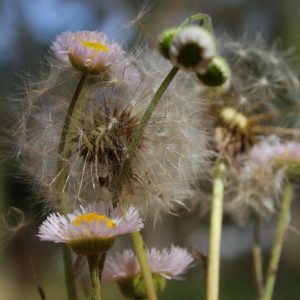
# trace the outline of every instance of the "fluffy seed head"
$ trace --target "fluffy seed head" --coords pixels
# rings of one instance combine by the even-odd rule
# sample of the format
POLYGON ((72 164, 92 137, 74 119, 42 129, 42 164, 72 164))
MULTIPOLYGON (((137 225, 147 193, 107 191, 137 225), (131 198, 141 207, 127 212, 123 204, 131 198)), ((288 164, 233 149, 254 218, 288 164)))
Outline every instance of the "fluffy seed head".
POLYGON ((38 235, 42 241, 51 241, 57 243, 68 243, 76 253, 82 255, 95 255, 106 251, 111 248, 114 242, 114 239, 119 235, 130 233, 139 230, 143 227, 143 223, 134 207, 130 207, 123 216, 118 209, 113 209, 102 203, 94 203, 85 208, 81 206, 80 210, 76 210, 71 214, 64 216, 58 213, 54 213, 50 214, 40 227, 38 235), (110 210, 112 213, 109 215, 110 210))
MULTIPOLYGON (((161 212, 175 213, 189 205, 189 200, 195 193, 193 186, 199 178, 207 176, 211 153, 208 149, 208 129, 205 125, 206 117, 202 111, 202 103, 195 87, 199 86, 196 78, 191 74, 179 73, 164 94, 148 125, 132 160, 120 197, 123 203, 131 204, 138 208, 144 215, 157 219, 161 212)), ((132 133, 141 119, 154 94, 166 75, 166 70, 172 66, 159 55, 145 49, 145 53, 134 61, 141 76, 141 83, 138 87, 119 85, 117 81, 104 83, 95 76, 93 83, 88 82, 81 94, 78 105, 71 121, 70 132, 70 157, 65 159, 66 181, 62 187, 62 192, 68 199, 68 206, 70 210, 79 203, 85 206, 86 199, 98 199, 110 201, 116 178, 130 142, 132 133)), ((51 209, 57 210, 57 198, 62 197, 57 190, 56 163, 58 159, 57 151, 66 111, 78 82, 76 78, 70 78, 71 70, 56 61, 43 81, 27 86, 27 96, 20 101, 21 114, 17 116, 18 123, 9 134, 16 137, 16 148, 14 153, 20 165, 22 177, 33 183, 35 194, 39 199, 46 200, 51 209)))
POLYGON ((202 73, 206 72, 211 61, 216 54, 216 47, 215 42, 213 36, 209 32, 202 28, 197 26, 187 26, 180 31, 174 38, 171 45, 170 50, 170 58, 174 65, 184 69, 191 72, 202 73))

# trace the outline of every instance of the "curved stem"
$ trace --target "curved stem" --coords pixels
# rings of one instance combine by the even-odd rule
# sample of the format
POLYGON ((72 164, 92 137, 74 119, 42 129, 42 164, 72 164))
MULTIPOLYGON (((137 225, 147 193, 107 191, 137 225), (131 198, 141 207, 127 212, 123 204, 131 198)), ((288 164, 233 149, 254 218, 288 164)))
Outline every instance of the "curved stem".
POLYGON ((263 282, 263 257, 261 247, 261 235, 260 237, 261 229, 261 220, 260 216, 256 215, 255 217, 253 235, 253 254, 254 270, 256 287, 257 289, 258 299, 261 299, 263 292, 264 287, 263 282))
POLYGON ((274 244, 271 252, 271 256, 268 269, 266 282, 263 300, 271 300, 273 293, 277 272, 281 253, 283 244, 283 240, 284 234, 288 224, 288 220, 290 207, 293 195, 293 188, 291 184, 287 182, 284 188, 283 197, 281 208, 277 225, 274 244))
MULTIPOLYGON (((87 74, 85 71, 81 76, 80 80, 75 91, 68 108, 64 122, 59 143, 58 155, 57 168, 57 181, 56 185, 57 193, 57 201, 58 207, 61 213, 64 213, 66 206, 65 200, 62 192, 64 187, 66 178, 65 165, 65 152, 66 142, 68 138, 68 133, 71 120, 75 107, 85 82, 87 78, 87 74)), ((67 286, 68 296, 68 300, 77 300, 77 294, 76 290, 75 279, 72 262, 72 257, 70 249, 66 245, 62 245, 62 251, 64 264, 65 276, 65 281, 67 286)))
POLYGON ((133 156, 137 148, 141 138, 150 119, 159 101, 167 88, 177 73, 179 68, 173 67, 164 80, 154 95, 141 120, 141 121, 133 133, 131 141, 126 153, 125 157, 122 162, 118 176, 116 180, 116 184, 115 191, 113 197, 113 204, 116 205, 118 201, 119 197, 119 193, 122 188, 123 182, 129 170, 130 164, 133 156))
POLYGON ((58 193, 58 206, 61 212, 65 211, 66 206, 64 197, 60 194, 63 190, 65 183, 65 177, 67 176, 64 171, 65 165, 65 160, 68 158, 65 155, 66 141, 67 143, 69 129, 72 117, 75 107, 88 75, 86 72, 83 72, 77 86, 68 108, 64 122, 59 143, 58 156, 57 167, 57 171, 56 173, 58 177, 57 180, 57 185, 56 185, 58 193))
POLYGON ((224 180, 226 169, 226 165, 222 162, 218 162, 216 166, 215 172, 213 180, 213 190, 212 203, 210 223, 210 241, 209 246, 208 267, 207 290, 207 300, 217 300, 219 296, 219 277, 220 255, 221 234, 222 226, 223 207, 224 189, 224 180))
MULTIPOLYGON (((124 159, 121 164, 120 171, 116 180, 116 184, 114 193, 112 201, 114 206, 116 206, 118 202, 119 198, 119 194, 122 188, 123 183, 126 176, 129 170, 130 164, 141 138, 150 119, 159 101, 178 71, 178 67, 173 67, 168 74, 154 95, 141 120, 141 121, 133 133, 132 138, 124 159)), ((155 290, 152 279, 152 275, 151 270, 148 263, 147 256, 145 251, 145 247, 142 236, 140 232, 132 233, 132 237, 137 257, 139 261, 144 281, 145 289, 149 300, 155 300, 157 299, 155 290)))
POLYGON ((152 274, 151 270, 149 266, 148 260, 145 249, 146 248, 144 244, 142 236, 140 232, 133 232, 132 235, 133 242, 135 250, 141 269, 144 283, 148 298, 148 300, 155 300, 157 299, 156 292, 153 285, 152 278, 152 274))
POLYGON ((90 274, 91 284, 92 296, 92 300, 101 300, 101 294, 100 296, 101 289, 99 275, 99 265, 98 267, 99 260, 99 256, 98 255, 94 256, 87 256, 89 269, 90 274))

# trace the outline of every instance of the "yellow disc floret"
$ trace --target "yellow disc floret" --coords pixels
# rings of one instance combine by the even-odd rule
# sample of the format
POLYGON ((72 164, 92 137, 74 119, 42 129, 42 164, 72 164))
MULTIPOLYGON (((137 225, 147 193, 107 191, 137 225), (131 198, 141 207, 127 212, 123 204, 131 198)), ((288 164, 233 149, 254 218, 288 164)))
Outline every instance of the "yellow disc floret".
POLYGON ((74 219, 72 223, 77 226, 80 226, 82 223, 83 222, 91 223, 96 222, 99 224, 105 222, 106 226, 109 228, 115 227, 115 224, 111 219, 104 215, 101 215, 95 212, 91 212, 93 213, 84 214, 79 216, 75 219, 74 219))
POLYGON ((81 44, 86 47, 98 51, 108 52, 109 48, 104 44, 97 42, 95 42, 84 40, 80 42, 82 43, 81 44))

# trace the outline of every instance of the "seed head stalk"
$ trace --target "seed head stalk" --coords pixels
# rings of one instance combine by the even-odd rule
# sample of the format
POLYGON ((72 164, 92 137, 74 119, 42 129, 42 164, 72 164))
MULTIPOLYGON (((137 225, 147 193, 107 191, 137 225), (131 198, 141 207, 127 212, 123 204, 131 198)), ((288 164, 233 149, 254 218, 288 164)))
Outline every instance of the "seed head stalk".
MULTIPOLYGON (((66 200, 62 193, 65 183, 65 174, 64 170, 66 166, 65 165, 65 161, 68 157, 65 157, 66 147, 66 143, 68 139, 68 134, 72 116, 74 112, 75 107, 88 75, 87 72, 83 72, 77 86, 68 108, 63 126, 59 143, 58 155, 57 168, 57 185, 56 185, 58 197, 57 200, 58 207, 60 212, 64 214, 66 207, 66 200)), ((62 251, 64 264, 65 276, 65 281, 67 286, 68 296, 68 300, 75 300, 78 298, 76 289, 74 273, 73 269, 71 252, 67 245, 62 245, 62 251)))
POLYGON ((213 182, 213 187, 212 204, 210 222, 210 234, 209 251, 208 260, 207 295, 207 300, 217 300, 219 297, 219 290, 220 256, 220 252, 222 224, 223 208, 224 188, 224 180, 226 169, 225 164, 221 161, 217 163, 214 175, 213 182))
POLYGON ((293 195, 293 188, 290 182, 286 182, 283 193, 283 197, 277 225, 274 244, 271 252, 271 256, 268 269, 265 288, 264 295, 262 299, 265 300, 271 300, 272 298, 278 267, 281 253, 283 245, 283 239, 285 231, 288 225, 288 220, 290 207, 293 195))
MULTIPOLYGON (((125 157, 122 162, 119 174, 116 181, 116 186, 113 197, 113 204, 116 206, 119 200, 119 195, 121 191, 124 180, 129 170, 130 164, 134 154, 143 135, 146 127, 156 107, 167 88, 177 73, 179 68, 173 67, 168 74, 154 95, 141 120, 141 121, 133 133, 131 142, 129 146, 125 157)), ((138 260, 140 264, 141 269, 147 296, 149 300, 156 300, 157 298, 155 290, 152 279, 152 275, 147 258, 146 251, 142 236, 140 232, 133 232, 132 235, 134 246, 138 260)))

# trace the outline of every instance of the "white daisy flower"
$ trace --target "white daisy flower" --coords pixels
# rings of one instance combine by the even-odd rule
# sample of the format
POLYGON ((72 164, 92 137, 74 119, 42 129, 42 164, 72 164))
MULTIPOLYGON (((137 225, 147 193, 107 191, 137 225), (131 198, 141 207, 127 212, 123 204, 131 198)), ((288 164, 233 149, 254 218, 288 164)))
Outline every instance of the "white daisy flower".
MULTIPOLYGON (((104 33, 95 31, 91 32, 87 31, 74 32, 76 33, 69 32, 65 32, 59 35, 51 47, 51 49, 56 57, 63 62, 71 64, 72 66, 81 71, 86 71, 90 74, 98 74, 107 70, 113 66, 119 70, 128 64, 129 60, 126 56, 125 53, 119 44, 114 42, 110 42, 104 33)), ((137 78, 137 69, 130 67, 131 77, 137 78), (133 76, 132 72, 136 73, 133 76)), ((126 72, 128 73, 127 67, 126 72)))
POLYGON ((40 227, 38 235, 42 241, 52 241, 56 243, 65 243, 71 246, 76 253, 82 255, 91 255, 100 253, 108 250, 113 244, 116 236, 129 233, 140 230, 143 226, 143 222, 139 216, 137 210, 131 206, 124 215, 121 215, 120 211, 102 203, 95 203, 85 208, 80 205, 80 209, 75 211, 71 214, 64 216, 58 213, 54 213, 50 214, 40 227))
MULTIPOLYGON (((108 257, 106 261, 103 273, 103 277, 107 280, 111 280, 116 281, 124 295, 133 299, 145 299, 145 292, 139 263, 135 255, 132 250, 127 250, 122 253, 117 253, 114 258, 108 257)), ((184 274, 188 268, 192 266, 193 259, 190 253, 185 249, 178 247, 172 245, 171 250, 165 249, 160 251, 155 248, 149 249, 147 253, 148 260, 152 273, 154 285, 157 292, 161 292, 164 288, 166 283, 165 279, 180 279, 182 274, 184 274)))
POLYGON ((216 44, 214 39, 212 35, 206 30, 198 26, 188 26, 180 31, 174 38, 171 44, 170 49, 170 58, 173 64, 190 72, 203 73, 207 71, 209 64, 213 58, 216 54, 216 44))

